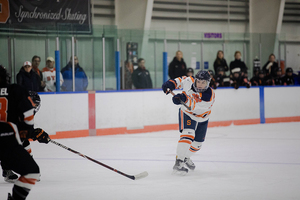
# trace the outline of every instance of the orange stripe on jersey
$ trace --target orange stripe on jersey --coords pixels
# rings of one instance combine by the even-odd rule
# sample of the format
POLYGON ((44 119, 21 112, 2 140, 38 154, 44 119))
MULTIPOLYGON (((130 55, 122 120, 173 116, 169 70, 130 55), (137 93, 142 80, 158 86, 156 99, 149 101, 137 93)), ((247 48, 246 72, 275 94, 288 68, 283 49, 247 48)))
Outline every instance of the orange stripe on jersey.
POLYGON ((32 116, 29 116, 25 118, 24 117, 24 121, 30 121, 34 119, 34 115, 30 115, 32 116))
POLYGON ((193 83, 194 81, 194 79, 191 75, 190 77, 192 81, 193 83))
POLYGON ((33 150, 29 149, 26 151, 30 154, 33 152, 31 151, 33 150))
POLYGON ((181 128, 184 129, 183 118, 183 111, 181 109, 180 113, 181 111, 181 128))
POLYGON ((23 183, 25 183, 34 185, 36 181, 36 179, 30 178, 26 178, 23 176, 21 176, 18 180, 23 183))
POLYGON ((194 139, 194 136, 190 135, 182 135, 179 137, 187 137, 193 139, 194 139))
POLYGON ((181 84, 182 80, 179 76, 178 79, 180 82, 181 84))
POLYGON ((177 142, 180 143, 186 143, 191 144, 192 142, 188 140, 181 140, 177 142))
POLYGON ((210 88, 212 92, 212 94, 210 100, 211 102, 214 97, 214 92, 212 88, 210 88))

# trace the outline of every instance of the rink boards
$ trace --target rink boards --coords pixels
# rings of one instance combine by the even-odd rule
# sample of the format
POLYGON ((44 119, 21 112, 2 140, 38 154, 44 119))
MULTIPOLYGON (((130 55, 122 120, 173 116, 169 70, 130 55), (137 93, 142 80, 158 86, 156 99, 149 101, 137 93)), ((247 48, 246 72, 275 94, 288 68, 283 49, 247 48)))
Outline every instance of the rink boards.
MULTIPOLYGON (((63 138, 82 137, 92 135, 104 135, 147 132, 178 129, 178 112, 179 106, 172 104, 172 95, 166 95, 160 90, 133 90, 129 91, 108 91, 65 93, 40 93, 42 104, 40 111, 36 114, 35 121, 35 126, 42 128, 52 135, 51 138, 63 138)), ((300 121, 300 87, 265 87, 241 88, 237 90, 231 88, 219 89, 215 90, 216 100, 210 117, 209 126, 227 126, 233 124, 237 125, 267 123, 281 122, 300 121)), ((175 94, 181 91, 176 89, 175 94)))

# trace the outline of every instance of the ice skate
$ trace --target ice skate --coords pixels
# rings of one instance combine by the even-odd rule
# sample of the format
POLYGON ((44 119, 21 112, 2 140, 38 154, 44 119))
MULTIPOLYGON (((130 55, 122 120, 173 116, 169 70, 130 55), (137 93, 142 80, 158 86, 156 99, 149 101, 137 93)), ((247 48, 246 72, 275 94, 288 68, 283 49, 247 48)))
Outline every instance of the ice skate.
POLYGON ((2 176, 3 176, 5 181, 10 183, 14 183, 18 178, 18 177, 15 173, 14 174, 12 170, 3 170, 3 172, 2 176))
POLYGON ((185 158, 184 161, 185 165, 191 170, 194 170, 195 169, 195 165, 191 159, 189 158, 185 158))
POLYGON ((186 175, 188 173, 188 169, 184 167, 184 162, 182 160, 178 159, 176 159, 175 165, 173 167, 173 174, 186 175))

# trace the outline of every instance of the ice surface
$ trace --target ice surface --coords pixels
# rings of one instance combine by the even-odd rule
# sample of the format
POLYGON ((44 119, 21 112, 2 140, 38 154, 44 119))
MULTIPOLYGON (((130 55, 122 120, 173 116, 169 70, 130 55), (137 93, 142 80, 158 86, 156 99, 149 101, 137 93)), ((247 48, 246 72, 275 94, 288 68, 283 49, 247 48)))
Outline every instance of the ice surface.
MULTIPOLYGON (((35 159, 39 165, 42 174, 41 179, 33 188, 27 199, 32 200, 146 200, 160 199, 165 200, 187 199, 192 200, 237 200, 300 199, 300 123, 279 123, 258 125, 221 127, 209 128, 206 139, 201 150, 191 158, 196 165, 196 169, 185 176, 172 175, 172 169, 175 159, 176 146, 179 135, 178 131, 167 131, 139 134, 133 134, 56 140, 62 144, 100 161, 130 175, 135 175, 145 171, 149 173, 148 177, 138 180, 132 180, 127 178, 51 143, 47 144, 41 144, 37 142, 32 142, 32 149, 35 159)), ((12 185, 0 179, 0 200, 6 200, 8 192, 11 192, 12 185)))

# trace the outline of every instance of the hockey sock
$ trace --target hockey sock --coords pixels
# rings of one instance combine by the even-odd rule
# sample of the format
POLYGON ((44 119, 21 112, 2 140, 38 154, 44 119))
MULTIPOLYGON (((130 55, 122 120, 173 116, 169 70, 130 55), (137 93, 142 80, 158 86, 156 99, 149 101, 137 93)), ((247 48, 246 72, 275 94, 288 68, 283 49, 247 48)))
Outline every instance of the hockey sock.
POLYGON ((20 176, 18 180, 15 183, 13 189, 13 195, 12 195, 15 200, 22 200, 26 199, 27 196, 29 192, 35 183, 37 179, 40 175, 39 173, 36 173, 32 174, 28 174, 24 176, 20 176))
POLYGON ((186 153, 185 157, 189 158, 194 154, 200 150, 202 146, 202 142, 200 142, 194 141, 191 145, 189 149, 186 153))
POLYGON ((194 130, 190 129, 185 129, 182 131, 182 135, 180 136, 180 140, 178 141, 177 150, 177 159, 179 159, 183 161, 186 155, 186 153, 189 149, 191 145, 194 140, 195 133, 194 130))
POLYGON ((30 189, 29 189, 15 185, 14 184, 13 191, 13 199, 16 200, 25 200, 27 196, 29 193, 30 189))

